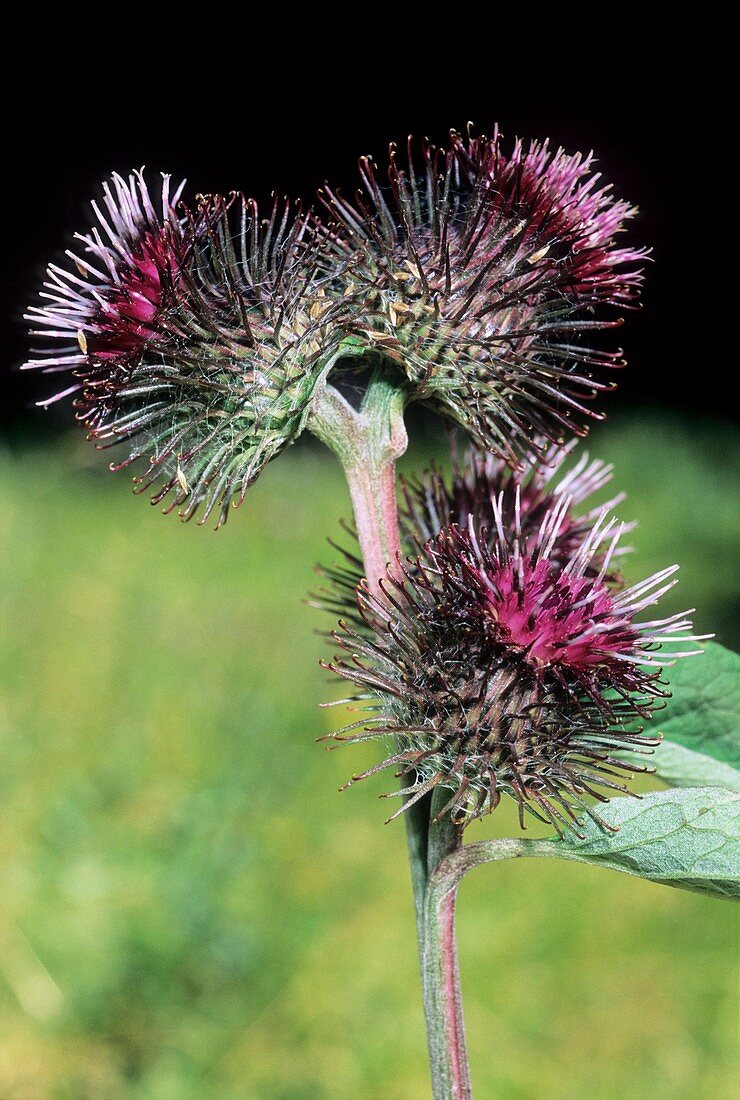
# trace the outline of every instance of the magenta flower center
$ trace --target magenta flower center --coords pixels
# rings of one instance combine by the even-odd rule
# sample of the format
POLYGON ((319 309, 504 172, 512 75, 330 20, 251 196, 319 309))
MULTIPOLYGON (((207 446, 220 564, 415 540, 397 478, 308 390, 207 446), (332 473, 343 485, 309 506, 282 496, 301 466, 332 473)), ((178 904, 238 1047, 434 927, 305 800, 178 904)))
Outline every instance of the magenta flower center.
POLYGON ((94 322, 97 330, 88 341, 89 351, 98 359, 117 359, 134 354, 156 335, 154 324, 163 307, 167 287, 177 283, 180 265, 170 232, 164 231, 145 233, 132 250, 128 261, 117 270, 118 281, 108 293, 105 302, 94 322))
POLYGON ((607 586, 597 579, 580 576, 569 576, 559 571, 553 573, 552 563, 546 560, 535 562, 529 556, 503 564, 494 576, 486 578, 486 613, 495 624, 496 636, 504 643, 522 650, 528 662, 538 666, 558 664, 574 669, 592 668, 630 652, 636 641, 635 630, 616 611, 607 586))

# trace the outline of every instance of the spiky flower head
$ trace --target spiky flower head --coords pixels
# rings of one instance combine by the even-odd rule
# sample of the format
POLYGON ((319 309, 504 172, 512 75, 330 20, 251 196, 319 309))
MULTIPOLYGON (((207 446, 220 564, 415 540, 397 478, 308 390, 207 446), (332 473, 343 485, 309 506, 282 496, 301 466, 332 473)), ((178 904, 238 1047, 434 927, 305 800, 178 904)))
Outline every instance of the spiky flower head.
POLYGON ((394 735, 396 749, 385 761, 355 779, 392 767, 408 780, 403 789, 406 808, 438 786, 451 792, 444 809, 463 824, 494 810, 503 792, 517 800, 522 827, 525 811, 561 829, 585 813, 601 821, 588 797, 605 802, 609 791, 628 792, 623 780, 646 767, 622 760, 623 751, 645 752, 658 743, 642 733, 642 724, 666 693, 660 679, 662 665, 685 652, 655 652, 665 642, 692 640, 685 614, 641 622, 641 614, 675 584, 675 566, 627 588, 613 565, 624 529, 606 508, 580 515, 575 509, 589 487, 603 483, 608 470, 583 463, 551 489, 541 471, 504 475, 481 460, 466 479, 456 478, 457 499, 468 493, 465 525, 449 524, 424 543, 417 557, 389 574, 382 595, 373 595, 364 581, 357 590, 357 614, 362 627, 343 622, 332 637, 353 659, 339 658, 327 666, 356 686, 369 718, 338 733, 340 741, 394 735), (476 523, 480 511, 490 512, 491 527, 476 523))
POLYGON ((144 458, 148 467, 136 480, 140 491, 158 484, 153 503, 169 498, 166 512, 178 508, 186 520, 202 505, 201 523, 216 509, 221 523, 268 461, 298 435, 341 333, 333 318, 345 308, 341 299, 327 299, 306 215, 276 198, 268 217, 261 220, 256 204, 240 195, 200 197, 194 210, 179 202, 182 184, 173 193, 166 175, 158 198, 153 198, 140 171, 126 178, 116 175, 105 185, 103 206, 92 203, 98 225, 81 237, 78 253, 68 252, 70 268, 49 265, 43 304, 28 310, 34 333, 52 341, 26 366, 71 375, 71 383, 46 403, 74 393, 78 419, 87 426, 91 438, 102 445, 128 444, 128 452, 118 467, 144 458))
POLYGON ((598 307, 634 305, 642 280, 639 268, 646 251, 616 245, 615 239, 635 210, 614 197, 593 168, 593 157, 550 150, 548 142, 516 143, 507 154, 497 128, 492 138, 464 137, 453 131, 447 153, 424 142, 418 162, 410 139, 407 164, 403 168, 392 145, 388 171, 389 191, 370 157, 360 160, 362 187, 353 203, 327 188, 323 200, 338 224, 326 247, 345 264, 346 285, 358 288, 364 314, 354 320, 367 342, 406 374, 415 398, 426 400, 464 426, 483 446, 513 461, 530 450, 533 435, 562 440, 564 433, 582 432, 583 420, 595 415, 584 403, 612 385, 598 376, 601 368, 619 365, 622 353, 596 350, 578 342, 584 334, 621 323, 598 315, 598 307))
POLYGON ((101 205, 93 204, 97 223, 69 255, 70 267, 50 265, 42 302, 27 313, 46 345, 26 366, 72 376, 50 402, 70 394, 91 438, 102 447, 122 443, 127 450, 117 466, 146 461, 136 486, 188 519, 200 509, 202 522, 215 510, 221 523, 268 461, 301 433, 332 369, 346 367, 359 387, 368 361, 395 372, 406 397, 425 399, 463 425, 484 447, 515 464, 541 440, 557 439, 591 414, 584 402, 609 385, 591 371, 619 361, 619 354, 590 349, 579 342, 584 333, 616 324, 594 312, 603 305, 633 305, 640 286, 643 251, 617 247, 614 240, 633 209, 613 199, 592 168, 592 158, 551 151, 546 143, 514 144, 507 154, 497 130, 492 139, 452 134, 447 153, 424 142, 419 169, 410 150, 405 170, 392 151, 387 190, 367 157, 360 162, 364 188, 353 205, 328 188, 323 197, 331 222, 277 199, 265 219, 243 195, 202 197, 189 209, 165 175, 159 196, 151 196, 141 172, 111 178, 101 205))
MULTIPOLYGON (((556 511, 558 520, 556 534, 549 552, 550 560, 565 562, 591 532, 594 522, 606 512, 612 512, 625 498, 625 493, 617 493, 604 503, 579 511, 580 505, 609 484, 613 474, 613 465, 592 457, 584 450, 575 462, 570 463, 577 442, 574 438, 566 445, 538 448, 544 457, 531 453, 519 469, 513 471, 502 459, 471 446, 453 464, 452 476, 448 478, 434 468, 420 477, 402 481, 403 508, 399 519, 408 553, 418 552, 445 527, 455 525, 465 530, 471 527, 491 547, 498 536, 496 521, 497 508, 503 509, 502 521, 505 529, 512 529, 518 522, 525 543, 536 539, 549 512, 556 511)), ((600 569, 605 548, 603 543, 595 549, 590 567, 600 569)), ((611 550, 614 563, 630 549, 620 544, 611 550)), ((621 523, 622 536, 635 527, 634 523, 621 523)), ((612 570, 609 577, 616 582, 619 576, 612 570)))
MULTIPOLYGON (((624 500, 625 493, 614 494, 607 502, 581 510, 579 506, 610 483, 614 466, 590 457, 586 450, 568 466, 578 440, 573 439, 563 446, 547 448, 542 459, 532 452, 518 469, 512 469, 503 459, 475 447, 467 447, 458 457, 456 446, 451 478, 434 467, 419 477, 400 478, 402 499, 399 514, 400 541, 407 558, 405 569, 414 569, 414 559, 441 530, 454 525, 466 531, 471 527, 490 549, 497 537, 496 508, 501 508, 504 528, 511 529, 517 521, 525 543, 536 537, 547 514, 557 508, 558 527, 548 556, 564 563, 590 533, 594 523, 606 510, 610 512, 624 500)), ((355 548, 330 543, 342 556, 341 562, 319 568, 318 573, 329 582, 312 600, 319 609, 342 615, 361 631, 367 627, 356 607, 355 592, 365 576, 363 563, 355 548)), ((609 582, 618 583, 617 561, 631 548, 620 544, 612 549, 612 567, 609 572, 609 582)), ((606 548, 601 542, 587 568, 600 570, 606 548)), ((622 536, 634 528, 634 523, 621 523, 622 536)), ((357 537, 351 524, 343 524, 354 543, 357 537)))

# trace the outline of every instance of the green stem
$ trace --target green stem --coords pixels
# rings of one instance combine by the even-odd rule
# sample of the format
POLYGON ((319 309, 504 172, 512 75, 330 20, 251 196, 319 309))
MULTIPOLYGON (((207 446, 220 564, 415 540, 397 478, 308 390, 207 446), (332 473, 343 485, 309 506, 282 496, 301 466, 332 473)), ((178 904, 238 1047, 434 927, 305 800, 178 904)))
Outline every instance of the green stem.
POLYGON ((430 818, 431 796, 427 795, 406 810, 403 816, 405 822, 407 845, 412 884, 420 962, 423 970, 422 946, 424 939, 425 896, 428 879, 428 833, 430 818))
POLYGON ((503 838, 495 840, 477 842, 458 847, 439 861, 429 884, 429 894, 438 904, 449 891, 455 890, 466 873, 475 867, 483 864, 513 858, 534 857, 574 858, 566 854, 551 840, 529 840, 514 838, 503 838))
POLYGON ((425 895, 424 934, 422 953, 422 974, 425 985, 425 1008, 434 1100, 471 1100, 472 1092, 469 1075, 455 935, 455 906, 458 887, 465 874, 474 867, 490 862, 528 856, 557 857, 559 853, 551 842, 507 839, 480 842, 463 846, 459 834, 455 843, 437 846, 437 857, 430 857, 429 875, 425 895))
MULTIPOLYGON (((468 1065, 455 929, 455 909, 458 886, 469 869, 483 863, 525 855, 557 856, 552 843, 512 839, 483 842, 462 846, 462 829, 455 824, 449 811, 442 813, 450 792, 439 787, 406 809, 405 818, 416 914, 425 1019, 434 1100, 472 1100, 468 1065)), ((378 368, 370 380, 360 410, 356 410, 334 387, 326 384, 317 397, 307 426, 333 450, 342 465, 348 483, 368 585, 378 599, 385 599, 381 580, 396 569, 401 554, 396 497, 395 461, 405 451, 407 439, 403 423, 404 391, 378 368)))
POLYGON ((380 594, 379 581, 385 577, 388 565, 393 570, 401 549, 398 523, 395 472, 395 461, 406 451, 407 437, 403 420, 405 392, 377 370, 369 382, 361 408, 356 411, 332 385, 326 385, 317 398, 307 427, 335 453, 341 464, 350 490, 358 536, 369 586, 376 595, 380 594))
MULTIPOLYGON (((356 411, 334 386, 326 385, 317 398, 307 427, 334 452, 343 468, 350 492, 359 541, 367 579, 373 593, 382 597, 379 582, 389 566, 392 572, 401 549, 397 510, 395 462, 405 451, 407 438, 403 421, 404 391, 376 369, 369 383, 360 409, 356 411)), ((418 932, 420 944, 423 931, 424 891, 427 879, 427 839, 430 799, 422 799, 405 813, 408 848, 418 932)))
MULTIPOLYGON (((434 820, 450 794, 439 790, 410 806, 404 814, 415 906, 425 1014, 434 1100, 468 1100, 471 1096, 463 1019, 455 930, 455 886, 438 895, 431 889, 441 865, 461 852, 462 835, 448 813, 434 820)), ((326 385, 317 398, 307 427, 336 454, 343 468, 349 488, 368 586, 382 600, 381 579, 393 572, 401 552, 397 510, 395 462, 406 449, 407 438, 403 422, 404 392, 380 369, 374 372, 358 411, 332 386, 326 385)))
POLYGON ((434 791, 428 837, 427 870, 421 940, 421 963, 428 1046, 434 1100, 470 1100, 472 1093, 469 1074, 455 926, 457 881, 441 894, 434 890, 439 867, 462 852, 462 829, 454 823, 450 811, 438 817, 449 797, 449 790, 438 788, 434 791))

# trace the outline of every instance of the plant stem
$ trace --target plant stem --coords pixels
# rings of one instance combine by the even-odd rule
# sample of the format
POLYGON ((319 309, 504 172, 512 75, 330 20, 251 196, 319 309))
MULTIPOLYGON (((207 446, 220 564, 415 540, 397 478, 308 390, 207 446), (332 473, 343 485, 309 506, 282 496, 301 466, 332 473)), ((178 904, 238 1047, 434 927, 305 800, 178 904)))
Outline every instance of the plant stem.
POLYGON ((377 371, 369 382, 361 408, 356 411, 334 386, 326 385, 318 397, 307 427, 334 451, 342 466, 351 495, 358 537, 369 586, 375 595, 380 595, 379 581, 386 575, 387 566, 393 571, 400 549, 396 493, 395 462, 406 451, 407 437, 403 421, 404 391, 377 371))
MULTIPOLYGON (((434 820, 450 794, 439 789, 409 807, 405 814, 408 848, 416 914, 425 1016, 434 1100, 470 1100, 471 1094, 465 1038, 455 931, 455 901, 458 880, 439 892, 437 869, 463 849, 461 831, 453 822, 449 812, 434 820)), ((326 385, 317 399, 307 426, 338 456, 348 483, 368 586, 377 597, 384 598, 380 580, 395 569, 400 551, 396 490, 395 462, 405 450, 408 441, 402 419, 405 393, 379 369, 374 372, 358 411, 332 386, 326 385)))
MULTIPOLYGON (((332 450, 341 464, 348 484, 367 581, 374 594, 382 598, 380 580, 395 567, 401 549, 397 508, 395 462, 406 450, 407 436, 403 422, 404 392, 377 369, 370 380, 360 410, 355 410, 336 388, 327 384, 317 398, 307 427, 332 450)), ((409 857, 419 940, 421 945, 423 930, 424 894, 427 880, 427 839, 430 799, 422 799, 405 813, 409 857)))
POLYGON ((455 926, 455 912, 458 881, 452 881, 444 892, 434 890, 439 865, 462 850, 462 830, 455 825, 449 812, 437 819, 438 814, 449 797, 449 792, 437 787, 432 802, 427 861, 427 880, 424 899, 423 934, 421 941, 421 963, 428 1045, 434 1098, 438 1100, 469 1100, 472 1096, 468 1065, 455 926))
MULTIPOLYGON (((448 817, 441 822, 447 829, 447 841, 430 845, 429 872, 425 893, 424 936, 422 943, 422 977, 425 984, 425 1008, 434 1100, 471 1100, 472 1092, 469 1074, 455 934, 455 911, 457 891, 464 875, 474 867, 490 862, 528 856, 557 857, 559 852, 551 842, 510 839, 493 840, 463 845, 461 833, 448 817)), ((430 835, 437 826, 432 823, 430 835)))

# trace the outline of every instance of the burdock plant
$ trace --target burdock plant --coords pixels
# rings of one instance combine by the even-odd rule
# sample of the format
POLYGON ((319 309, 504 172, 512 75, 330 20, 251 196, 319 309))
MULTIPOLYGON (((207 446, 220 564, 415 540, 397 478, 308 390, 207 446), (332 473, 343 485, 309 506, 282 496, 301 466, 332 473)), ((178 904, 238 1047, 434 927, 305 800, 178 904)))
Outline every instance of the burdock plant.
POLYGON ((394 773, 392 820, 403 816, 408 836, 434 1097, 470 1097, 455 936, 455 891, 468 868, 484 862, 530 855, 597 863, 659 882, 729 897, 738 895, 736 820, 740 759, 731 718, 737 695, 737 658, 710 642, 699 661, 674 662, 697 652, 688 617, 651 611, 674 581, 675 565, 631 586, 620 573, 625 526, 615 515, 621 495, 600 506, 588 502, 611 478, 611 467, 571 453, 622 355, 601 342, 639 297, 645 251, 616 243, 634 209, 614 198, 587 157, 551 150, 547 142, 506 146, 497 130, 491 138, 451 133, 447 150, 411 142, 403 160, 392 147, 387 171, 362 157, 359 189, 351 199, 326 186, 313 210, 275 200, 264 215, 243 195, 202 196, 188 206, 166 176, 154 195, 139 171, 105 185, 95 224, 62 266, 50 265, 41 302, 27 314, 44 345, 27 366, 66 375, 67 383, 46 403, 71 395, 77 418, 98 446, 125 445, 121 467, 140 460, 135 486, 185 519, 224 521, 265 465, 307 429, 333 450, 344 470, 352 499, 357 545, 326 570, 318 604, 341 615, 328 668, 351 685, 352 721, 331 737, 335 743, 370 739, 386 747, 369 773, 394 773), (404 485, 400 509, 394 464, 406 449, 405 407, 424 401, 463 434, 450 477, 436 470, 404 485), (465 842, 467 828, 506 798, 515 800, 522 830, 534 818, 552 828, 550 838, 465 842), (632 776, 655 771, 669 787, 640 797, 630 790, 632 776))

